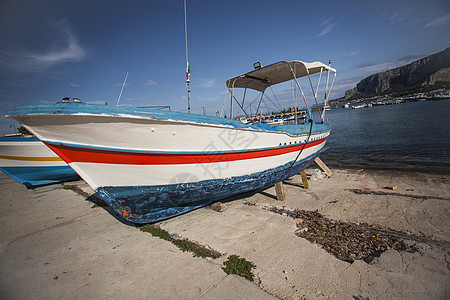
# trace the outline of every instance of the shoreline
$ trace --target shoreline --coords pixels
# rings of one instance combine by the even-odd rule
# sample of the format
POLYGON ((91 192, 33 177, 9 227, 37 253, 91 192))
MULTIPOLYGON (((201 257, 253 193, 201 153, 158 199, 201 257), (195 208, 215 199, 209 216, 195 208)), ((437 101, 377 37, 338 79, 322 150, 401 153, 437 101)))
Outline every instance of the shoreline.
POLYGON ((450 175, 450 168, 435 166, 427 166, 414 164, 398 163, 394 164, 384 163, 346 163, 326 160, 326 158, 323 158, 324 163, 331 168, 343 170, 347 169, 352 170, 362 169, 367 170, 391 171, 406 172, 417 172, 429 174, 450 175))

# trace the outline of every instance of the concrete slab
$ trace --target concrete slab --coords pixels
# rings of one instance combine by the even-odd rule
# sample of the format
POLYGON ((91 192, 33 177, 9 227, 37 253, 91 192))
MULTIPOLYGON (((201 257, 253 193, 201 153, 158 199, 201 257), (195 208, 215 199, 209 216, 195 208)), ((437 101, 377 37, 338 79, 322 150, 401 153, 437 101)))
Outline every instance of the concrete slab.
MULTIPOLYGON (((333 169, 334 177, 320 181, 310 181, 309 190, 302 189, 300 175, 284 182, 286 201, 277 201, 274 188, 226 202, 226 210, 219 212, 206 207, 157 224, 169 232, 210 247, 226 255, 236 254, 255 264, 255 282, 251 283, 240 277, 225 274, 221 268, 224 257, 215 260, 195 258, 189 253, 184 253, 169 242, 158 239, 119 219, 107 209, 96 207, 72 191, 63 189, 61 184, 29 190, 0 174, 0 236, 0 293, 8 298, 109 298, 114 297, 208 299, 248 299, 277 297, 283 299, 320 299, 385 298, 444 299, 450 297, 449 247, 450 243, 450 187, 447 175, 387 171, 345 170, 333 169), (351 264, 338 259, 321 248, 295 235, 296 225, 292 218, 270 212, 266 208, 274 206, 290 209, 316 210, 328 218, 350 222, 364 222, 386 229, 400 230, 421 238, 420 242, 406 241, 417 245, 418 252, 412 253, 389 250, 369 263, 357 260, 351 264), (398 185, 397 194, 382 193, 387 185, 398 185), (356 194, 353 189, 378 192, 373 194, 356 194)), ((87 194, 93 191, 82 182, 76 182, 87 194)))
POLYGON ((266 300, 275 299, 273 296, 259 292, 260 291, 255 290, 253 286, 254 284, 246 280, 242 280, 239 276, 230 274, 217 284, 215 285, 201 297, 202 300, 229 299, 251 299, 266 300), (246 293, 242 295, 242 291, 246 291, 246 293))

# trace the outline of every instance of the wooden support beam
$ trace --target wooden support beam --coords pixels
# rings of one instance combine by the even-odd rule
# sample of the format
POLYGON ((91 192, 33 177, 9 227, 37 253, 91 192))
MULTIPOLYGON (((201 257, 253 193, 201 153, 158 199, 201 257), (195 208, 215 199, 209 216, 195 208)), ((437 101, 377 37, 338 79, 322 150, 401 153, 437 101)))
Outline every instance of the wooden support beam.
POLYGON ((301 175, 303 186, 305 189, 309 189, 309 184, 307 179, 306 172, 304 169, 303 171, 301 171, 300 175, 301 175))
POLYGON ((320 168, 324 172, 329 176, 327 177, 331 177, 333 174, 333 173, 323 162, 319 157, 316 157, 314 161, 320 168))
POLYGON ((284 189, 283 183, 282 181, 275 184, 275 188, 277 197, 277 200, 282 201, 283 201, 287 198, 286 197, 284 189))

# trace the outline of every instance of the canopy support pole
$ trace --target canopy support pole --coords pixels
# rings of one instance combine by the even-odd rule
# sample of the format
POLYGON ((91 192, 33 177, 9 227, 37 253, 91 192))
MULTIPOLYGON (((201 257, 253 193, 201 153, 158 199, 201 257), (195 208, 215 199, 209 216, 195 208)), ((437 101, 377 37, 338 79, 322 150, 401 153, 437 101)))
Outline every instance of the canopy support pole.
POLYGON ((258 104, 257 111, 256 109, 256 113, 257 115, 259 110, 264 94, 264 92, 262 92, 259 103, 258 104))
MULTIPOLYGON (((317 106, 317 108, 319 111, 320 114, 319 106, 316 95, 314 93, 314 89, 310 75, 309 71, 310 70, 306 69, 308 78, 310 83, 311 88, 313 93, 313 96, 317 106)), ((322 115, 320 115, 321 119, 322 123, 323 122, 322 115)))
MULTIPOLYGON (((247 117, 250 118, 248 114, 246 112, 243 107, 236 98, 233 94, 233 92, 228 89, 231 94, 232 99, 231 100, 231 106, 234 98, 234 100, 235 100, 238 105, 247 117)), ((232 117, 232 115, 229 116, 232 117)))
MULTIPOLYGON (((327 70, 327 76, 326 91, 324 103, 324 106, 321 118, 324 119, 325 112, 325 108, 329 98, 329 95, 332 89, 334 82, 334 81, 336 77, 336 71, 334 74, 332 82, 329 89, 328 90, 329 74, 330 70, 327 70)), ((331 66, 331 60, 329 60, 329 66, 331 66)))

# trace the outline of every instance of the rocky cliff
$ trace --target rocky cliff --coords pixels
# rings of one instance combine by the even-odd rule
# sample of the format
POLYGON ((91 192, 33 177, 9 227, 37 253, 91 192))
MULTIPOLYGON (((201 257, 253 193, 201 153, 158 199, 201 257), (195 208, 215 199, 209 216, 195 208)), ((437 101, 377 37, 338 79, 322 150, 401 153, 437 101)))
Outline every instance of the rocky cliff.
POLYGON ((399 92, 404 92, 410 90, 416 90, 421 87, 427 86, 431 86, 442 83, 446 86, 450 86, 450 47, 440 52, 415 61, 407 65, 383 72, 377 73, 363 79, 357 84, 355 88, 346 91, 345 98, 346 99, 356 96, 360 97, 399 92))

